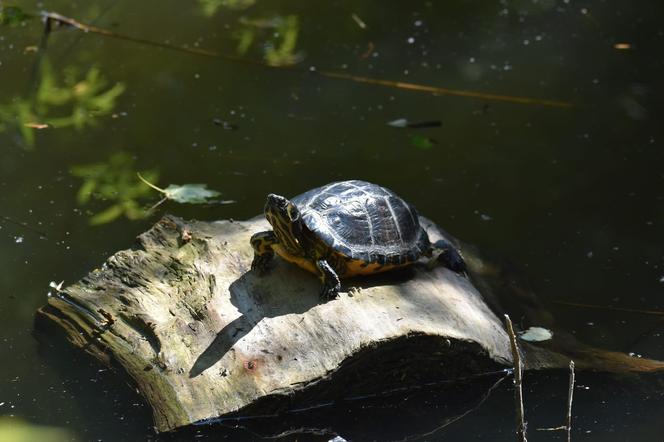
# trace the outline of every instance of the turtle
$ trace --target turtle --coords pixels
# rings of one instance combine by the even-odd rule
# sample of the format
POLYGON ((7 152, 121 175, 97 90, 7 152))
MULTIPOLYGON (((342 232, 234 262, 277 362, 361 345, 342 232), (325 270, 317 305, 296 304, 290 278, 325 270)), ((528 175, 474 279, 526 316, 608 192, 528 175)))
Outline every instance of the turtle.
POLYGON ((285 260, 295 264, 317 275, 322 282, 321 299, 328 300, 336 298, 341 288, 340 278, 378 273, 414 264, 422 257, 428 257, 433 264, 439 263, 456 272, 466 276, 466 266, 460 251, 448 241, 441 240, 432 245, 425 229, 421 226, 416 209, 387 188, 361 180, 351 180, 331 183, 311 190, 291 199, 275 194, 268 194, 264 213, 273 230, 254 233, 250 240, 254 253, 251 269, 260 275, 266 272, 275 253, 285 260))

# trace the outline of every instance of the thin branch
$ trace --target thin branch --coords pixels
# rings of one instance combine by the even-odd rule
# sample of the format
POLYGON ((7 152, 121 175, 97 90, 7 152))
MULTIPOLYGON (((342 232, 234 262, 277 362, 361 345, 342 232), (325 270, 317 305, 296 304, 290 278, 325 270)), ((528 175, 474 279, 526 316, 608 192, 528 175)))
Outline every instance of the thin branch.
MULTIPOLYGON (((439 95, 455 96, 479 99, 489 101, 499 101, 520 104, 567 108, 573 107, 572 102, 485 93, 473 91, 450 89, 427 85, 380 79, 324 70, 315 70, 317 74, 325 77, 410 91, 424 92, 439 95)), ((63 25, 72 27, 86 33, 92 33, 108 37, 125 40, 130 42, 183 52, 196 55, 216 58, 234 62, 255 65, 267 68, 303 72, 309 72, 309 70, 291 66, 279 66, 269 65, 261 61, 225 54, 210 50, 174 45, 135 37, 119 33, 93 25, 83 23, 57 13, 44 11, 42 15, 47 23, 51 21, 63 25)))
POLYGON ((567 442, 571 442, 572 412, 573 395, 575 380, 575 370, 574 372, 575 365, 573 360, 570 360, 569 367, 570 369, 568 395, 567 406, 566 424, 567 442))
POLYGON ((520 442, 527 442, 526 431, 526 425, 524 417, 524 411, 522 387, 522 369, 521 360, 515 334, 511 320, 507 314, 505 314, 505 324, 510 340, 514 370, 514 396, 516 413, 517 439, 520 442))
POLYGON ((572 413, 571 415, 573 399, 573 393, 575 382, 575 373, 574 369, 575 365, 573 360, 570 360, 569 366, 570 370, 569 380, 568 395, 566 414, 566 419, 565 424, 557 427, 541 428, 537 428, 538 431, 565 431, 567 436, 567 442, 571 442, 572 413))
POLYGON ((147 185, 155 190, 159 191, 161 193, 166 193, 166 190, 159 187, 153 184, 148 181, 138 172, 137 171, 137 175, 140 180, 147 185))
POLYGON ((465 417, 471 413, 477 410, 488 400, 492 393, 509 375, 505 375, 497 380, 486 392, 480 399, 476 405, 461 414, 450 419, 439 426, 425 433, 409 436, 397 441, 392 442, 405 442, 413 440, 422 439, 431 436, 436 433, 454 423, 465 417))
POLYGON ((32 227, 25 222, 20 222, 13 219, 4 215, 0 215, 0 222, 3 222, 15 225, 16 226, 21 227, 38 235, 40 239, 47 239, 47 235, 43 232, 39 230, 32 227))

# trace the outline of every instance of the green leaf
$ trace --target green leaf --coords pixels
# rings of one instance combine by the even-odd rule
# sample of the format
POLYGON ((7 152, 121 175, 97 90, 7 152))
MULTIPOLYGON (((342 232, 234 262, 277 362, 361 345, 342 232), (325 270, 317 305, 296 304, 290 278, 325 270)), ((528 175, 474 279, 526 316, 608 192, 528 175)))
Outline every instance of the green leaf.
POLYGON ((208 203, 211 199, 220 195, 220 192, 208 189, 205 184, 186 184, 181 186, 177 185, 169 185, 163 192, 168 199, 181 203, 199 204, 204 203, 208 203))
POLYGON ((103 211, 97 214, 90 218, 90 225, 99 225, 108 223, 116 219, 121 216, 124 212, 124 207, 120 204, 116 204, 109 207, 103 211))

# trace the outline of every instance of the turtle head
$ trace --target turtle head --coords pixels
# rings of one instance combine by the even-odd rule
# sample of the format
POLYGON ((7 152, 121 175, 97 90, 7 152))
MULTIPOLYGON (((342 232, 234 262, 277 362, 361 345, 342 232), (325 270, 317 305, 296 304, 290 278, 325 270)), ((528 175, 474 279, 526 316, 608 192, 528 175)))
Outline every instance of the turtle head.
POLYGON ((298 255, 302 253, 302 248, 300 244, 302 237, 303 224, 300 211, 292 202, 285 197, 273 194, 267 195, 267 201, 264 209, 266 218, 273 228, 276 235, 285 248, 292 254, 298 255))

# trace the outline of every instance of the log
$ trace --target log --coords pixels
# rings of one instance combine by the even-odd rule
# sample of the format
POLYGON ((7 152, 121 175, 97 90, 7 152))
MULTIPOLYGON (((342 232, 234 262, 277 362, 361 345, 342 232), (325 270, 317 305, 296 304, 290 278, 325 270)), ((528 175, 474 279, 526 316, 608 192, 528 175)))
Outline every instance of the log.
MULTIPOLYGON (((138 238, 134 248, 120 251, 80 281, 53 294, 37 313, 38 324, 50 324, 63 331, 69 341, 104 362, 118 364, 131 378, 152 407, 156 431, 166 431, 244 410, 277 409, 285 404, 332 398, 351 392, 362 394, 387 386, 412 385, 434 379, 459 377, 512 365, 510 342, 501 322, 468 278, 441 267, 429 269, 422 263, 401 271, 344 281, 339 298, 325 303, 319 300, 320 283, 316 277, 276 257, 272 271, 262 277, 249 270, 253 254, 248 240, 254 232, 270 229, 262 217, 245 221, 189 222, 167 215, 138 238)), ((526 368, 567 367, 569 360, 562 353, 524 345, 526 368)), ((430 221, 421 219, 433 242, 447 236, 430 221)))

